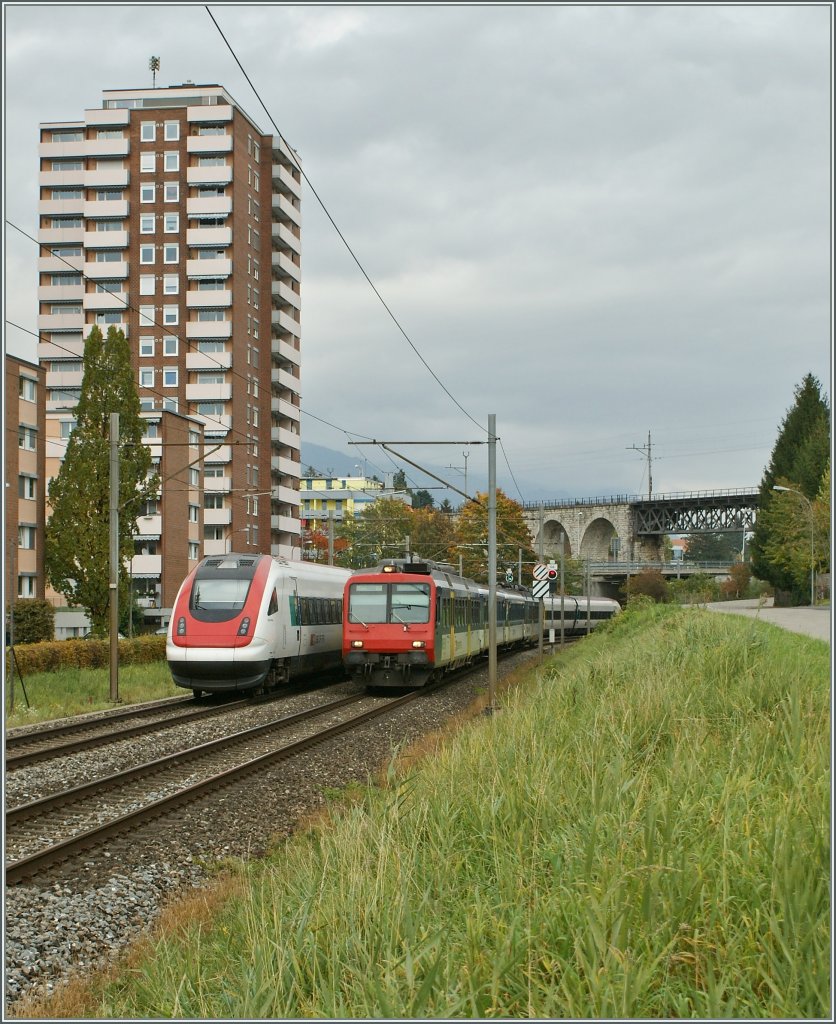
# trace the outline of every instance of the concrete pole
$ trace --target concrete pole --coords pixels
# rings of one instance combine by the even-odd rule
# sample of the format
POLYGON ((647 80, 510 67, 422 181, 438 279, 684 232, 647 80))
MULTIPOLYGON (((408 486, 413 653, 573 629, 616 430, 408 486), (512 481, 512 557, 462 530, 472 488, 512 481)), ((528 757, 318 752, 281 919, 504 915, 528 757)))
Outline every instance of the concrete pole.
POLYGON ((118 684, 118 625, 119 617, 118 594, 119 566, 119 413, 110 413, 110 491, 109 495, 110 585, 110 700, 115 703, 119 703, 118 684))
POLYGON ((560 579, 561 599, 560 604, 561 612, 560 645, 562 651, 565 641, 565 576, 564 572, 565 558, 565 533, 561 533, 560 570, 560 579))
POLYGON ((10 676, 10 713, 14 714, 15 706, 15 667, 14 644, 15 640, 14 631, 14 604, 17 594, 17 582, 15 570, 15 550, 18 538, 10 535, 9 542, 9 557, 11 582, 9 588, 9 647, 12 653, 9 666, 10 676))
POLYGON ((488 452, 489 456, 488 475, 488 564, 489 586, 489 691, 488 714, 495 710, 495 698, 497 671, 497 618, 496 595, 496 568, 497 548, 496 525, 496 414, 488 414, 488 452))
POLYGON ((334 522, 331 510, 328 510, 328 565, 334 565, 334 522))
MULTIPOLYGON (((539 510, 538 554, 539 564, 544 564, 544 502, 540 501, 539 510)), ((544 599, 541 599, 539 603, 538 616, 539 629, 538 642, 538 657, 540 662, 542 662, 543 656, 543 635, 545 626, 544 599)))
POLYGON ((590 632, 591 620, 591 565, 589 556, 587 556, 585 566, 586 588, 587 622, 587 636, 590 632))

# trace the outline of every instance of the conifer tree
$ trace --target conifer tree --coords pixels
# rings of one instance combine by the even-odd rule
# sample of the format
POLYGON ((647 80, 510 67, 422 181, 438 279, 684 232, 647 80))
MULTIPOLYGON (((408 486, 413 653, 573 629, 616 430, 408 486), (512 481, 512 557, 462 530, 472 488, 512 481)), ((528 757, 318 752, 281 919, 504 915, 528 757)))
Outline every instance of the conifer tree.
POLYGON ((774 485, 788 486, 800 491, 812 502, 818 494, 828 464, 830 443, 829 404, 821 392, 821 383, 811 374, 807 374, 795 390, 795 403, 786 415, 760 486, 758 513, 750 549, 753 571, 756 577, 772 584, 776 591, 776 603, 802 603, 809 600, 809 587, 803 586, 797 571, 793 572, 786 557, 781 552, 781 538, 786 535, 786 511, 789 503, 778 501, 781 493, 773 491, 774 485))
POLYGON ((106 341, 97 325, 93 327, 85 343, 81 395, 75 411, 76 421, 60 471, 49 487, 51 514, 46 527, 45 562, 47 579, 73 605, 83 607, 91 618, 93 632, 104 636, 108 627, 110 559, 109 529, 110 483, 110 413, 119 412, 119 453, 120 475, 119 503, 120 605, 127 599, 128 575, 126 560, 132 556, 135 522, 143 502, 158 492, 157 474, 149 478, 152 463, 150 450, 142 441, 144 431, 137 388, 131 364, 129 346, 122 331, 110 326, 106 341))

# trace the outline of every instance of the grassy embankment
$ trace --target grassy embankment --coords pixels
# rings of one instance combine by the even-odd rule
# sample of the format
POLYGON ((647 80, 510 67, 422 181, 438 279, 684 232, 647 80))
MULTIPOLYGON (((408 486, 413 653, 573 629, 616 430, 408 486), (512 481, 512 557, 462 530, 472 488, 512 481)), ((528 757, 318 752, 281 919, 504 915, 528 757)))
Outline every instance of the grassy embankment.
MULTIPOLYGON (((115 708, 109 699, 110 693, 109 668, 65 668, 58 671, 24 674, 24 685, 31 707, 27 706, 19 678, 15 678, 15 713, 10 713, 10 698, 11 680, 8 671, 6 677, 6 728, 32 724, 73 715, 115 708)), ((185 694, 189 692, 175 686, 166 661, 158 661, 145 664, 121 665, 119 672, 119 696, 122 703, 131 704, 185 694)))
POLYGON ((548 662, 528 685, 506 695, 502 713, 467 726, 432 758, 390 774, 390 781, 279 847, 269 860, 245 866, 228 883, 223 903, 201 916, 169 915, 177 924, 134 953, 129 965, 48 1014, 140 1018, 616 1017, 829 1017, 829 652, 828 645, 757 622, 662 606, 623 614, 607 632, 548 662))

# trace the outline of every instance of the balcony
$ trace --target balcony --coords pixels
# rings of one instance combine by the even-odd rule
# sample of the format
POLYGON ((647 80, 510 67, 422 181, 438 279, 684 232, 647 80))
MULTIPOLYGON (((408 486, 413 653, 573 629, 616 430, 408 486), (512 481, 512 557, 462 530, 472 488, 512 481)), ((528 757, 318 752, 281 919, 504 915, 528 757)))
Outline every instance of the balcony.
POLYGON ((274 165, 276 164, 296 167, 301 165, 298 157, 287 145, 283 138, 279 136, 273 136, 272 159, 274 165))
POLYGON ((300 450, 301 439, 298 431, 294 432, 285 428, 280 427, 273 430, 272 435, 272 440, 292 448, 295 451, 300 450))
MULTIPOLYGON (((40 286, 38 289, 38 302, 67 301, 82 302, 84 294, 82 283, 77 285, 63 286, 40 286)), ((63 267, 65 271, 69 268, 63 267)))
POLYGON ((221 135, 189 135, 186 140, 188 154, 202 154, 206 155, 220 153, 231 152, 233 147, 233 141, 231 133, 221 135))
POLYGON ((162 516, 158 514, 142 516, 138 517, 135 524, 135 529, 134 536, 138 538, 145 537, 160 537, 162 529, 162 516))
POLYGON ((127 219, 129 212, 129 204, 127 200, 105 200, 101 201, 86 201, 83 205, 83 214, 86 219, 127 219))
POLYGON ((219 371, 231 368, 232 356, 231 352, 206 353, 191 351, 186 352, 186 367, 187 371, 219 371))
POLYGON ((290 392, 296 395, 300 395, 300 382, 299 378, 295 377, 287 371, 279 368, 271 368, 271 381, 275 390, 277 386, 290 392))
POLYGON ((78 227, 68 228, 49 228, 39 230, 38 236, 39 242, 43 245, 53 246, 58 245, 81 245, 84 237, 84 231, 83 227, 78 227))
POLYGON ((229 339, 232 334, 232 321, 224 321, 191 321, 186 323, 186 340, 229 339))
POLYGON ((90 292, 85 294, 83 304, 85 311, 124 310, 129 304, 128 292, 114 292, 110 293, 102 292, 90 292))
POLYGON ((187 198, 186 205, 187 218, 229 216, 232 212, 232 197, 215 197, 213 198, 187 198))
POLYGON ((125 279, 128 275, 128 263, 123 261, 116 262, 87 262, 83 264, 84 273, 87 278, 93 280, 108 280, 125 279))
POLYGON ((301 531, 299 520, 297 517, 282 515, 271 515, 271 530, 299 535, 301 531))
POLYGON ((160 554, 152 555, 141 555, 134 555, 131 559, 131 574, 133 578, 157 578, 161 576, 162 557, 160 554))
POLYGON ((272 166, 272 176, 274 191, 279 193, 292 195, 298 198, 301 196, 301 182, 295 179, 290 168, 284 165, 274 163, 272 166))
POLYGON ((186 261, 186 274, 189 279, 195 280, 209 278, 227 278, 232 272, 232 260, 224 258, 216 259, 191 259, 186 261))
POLYGON ((301 476, 301 464, 283 456, 273 456, 271 459, 271 469, 276 472, 282 475, 290 476, 298 480, 301 476))
MULTIPOLYGON (((83 371, 65 372, 48 371, 46 375, 46 385, 47 389, 53 388, 80 388, 82 383, 83 375, 83 371)), ((67 353, 62 353, 66 356, 67 353)))
POLYGON ((62 257, 46 256, 38 258, 38 273, 68 273, 74 271, 81 272, 84 267, 84 255, 66 256, 62 257))
POLYGON ((129 154, 129 139, 88 139, 77 142, 43 142, 39 144, 39 155, 41 159, 54 159, 110 157, 123 158, 129 154))
POLYGON ((41 171, 39 175, 39 186, 42 188, 61 187, 84 187, 85 183, 85 169, 68 171, 41 171))
POLYGON ((297 254, 301 253, 301 238, 296 234, 284 223, 273 222, 271 226, 271 234, 272 246, 274 251, 289 251, 297 254))
POLYGON ((47 342, 42 342, 38 344, 37 349, 38 359, 40 362, 53 360, 65 360, 74 357, 79 360, 83 359, 84 345, 84 341, 69 341, 69 340, 58 345, 47 342))
POLYGON ((212 185, 226 185, 232 181, 233 173, 232 164, 222 166, 194 167, 187 167, 187 182, 189 186, 212 185))
POLYGON ((85 327, 83 312, 76 314, 51 314, 39 315, 37 319, 38 331, 65 332, 83 332, 85 327))
POLYGON ((299 422, 301 414, 300 409, 285 399, 274 396, 271 399, 271 412, 276 415, 290 419, 299 422))
POLYGON ((195 412, 190 412, 189 416, 204 423, 204 434, 207 439, 218 436, 225 436, 231 428, 232 424, 232 419, 231 415, 219 415, 205 416, 195 412))
POLYGON ((232 106, 219 104, 217 105, 197 105, 187 107, 186 112, 187 122, 192 123, 214 124, 229 122, 232 120, 232 106))
POLYGON ((206 492, 219 493, 227 493, 231 491, 232 482, 231 477, 226 476, 224 477, 208 477, 204 479, 203 485, 206 492))
POLYGON ((38 213, 42 216, 82 216, 85 203, 84 199, 80 199, 46 200, 42 200, 38 205, 38 213))
MULTIPOLYGON (((279 339, 274 339, 272 346, 272 350, 271 354, 274 361, 279 363, 286 362, 299 366, 301 361, 300 351, 286 341, 279 339)), ((298 390, 298 380, 296 380, 296 389, 298 390)))
POLYGON ((83 243, 85 248, 94 250, 99 249, 125 249, 128 247, 129 231, 85 231, 83 234, 83 243))
POLYGON ((88 126, 95 127, 118 127, 127 126, 130 121, 130 113, 129 109, 119 108, 97 109, 90 109, 85 111, 85 122, 88 126))
POLYGON ((274 487, 272 493, 273 499, 296 508, 300 507, 300 492, 296 489, 280 485, 278 487, 274 487))
POLYGON ((232 242, 232 227, 199 227, 186 229, 186 242, 189 247, 209 247, 218 249, 228 247, 232 242))
POLYGON ((301 336, 301 324, 282 310, 273 310, 271 313, 271 322, 273 327, 297 337, 301 336))
POLYGON ((124 188, 128 187, 129 181, 129 171, 118 166, 111 169, 105 169, 99 168, 95 170, 89 170, 85 172, 84 181, 86 187, 91 188, 99 188, 103 187, 118 188, 124 188))
POLYGON ((186 305, 188 309, 224 308, 231 306, 232 298, 231 290, 221 290, 193 291, 186 292, 186 305))
POLYGON ((291 222, 301 227, 301 211, 295 207, 287 197, 281 194, 273 194, 272 199, 273 217, 280 221, 291 222))
POLYGON ((214 445, 204 445, 204 461, 208 464, 225 464, 230 462, 232 458, 231 446, 227 445, 222 445, 215 450, 211 450, 217 446, 214 445))
POLYGON ((204 525, 226 525, 231 523, 231 509, 207 509, 203 510, 204 525))
POLYGON ((301 282, 301 273, 300 266, 294 263, 288 256, 281 252, 273 252, 271 256, 271 260, 274 276, 279 279, 284 278, 291 278, 297 282, 301 282))
POLYGON ((219 401, 231 401, 232 387, 231 383, 218 384, 186 383, 186 398, 189 402, 218 400, 219 401))
POLYGON ((301 298, 299 293, 290 288, 284 281, 273 281, 271 284, 271 293, 274 303, 279 302, 282 304, 291 306, 297 309, 301 308, 301 298))

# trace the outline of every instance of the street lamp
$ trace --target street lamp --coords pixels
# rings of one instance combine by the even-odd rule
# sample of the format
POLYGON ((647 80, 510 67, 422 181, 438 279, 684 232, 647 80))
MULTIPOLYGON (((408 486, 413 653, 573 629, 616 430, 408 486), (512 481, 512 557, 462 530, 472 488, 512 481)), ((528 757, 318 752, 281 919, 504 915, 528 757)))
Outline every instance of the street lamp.
POLYGON ((809 509, 811 528, 811 607, 815 606, 815 584, 814 551, 814 525, 815 523, 812 504, 808 498, 801 492, 796 489, 789 487, 777 485, 773 485, 773 490, 783 492, 790 492, 794 493, 803 499, 809 509))

